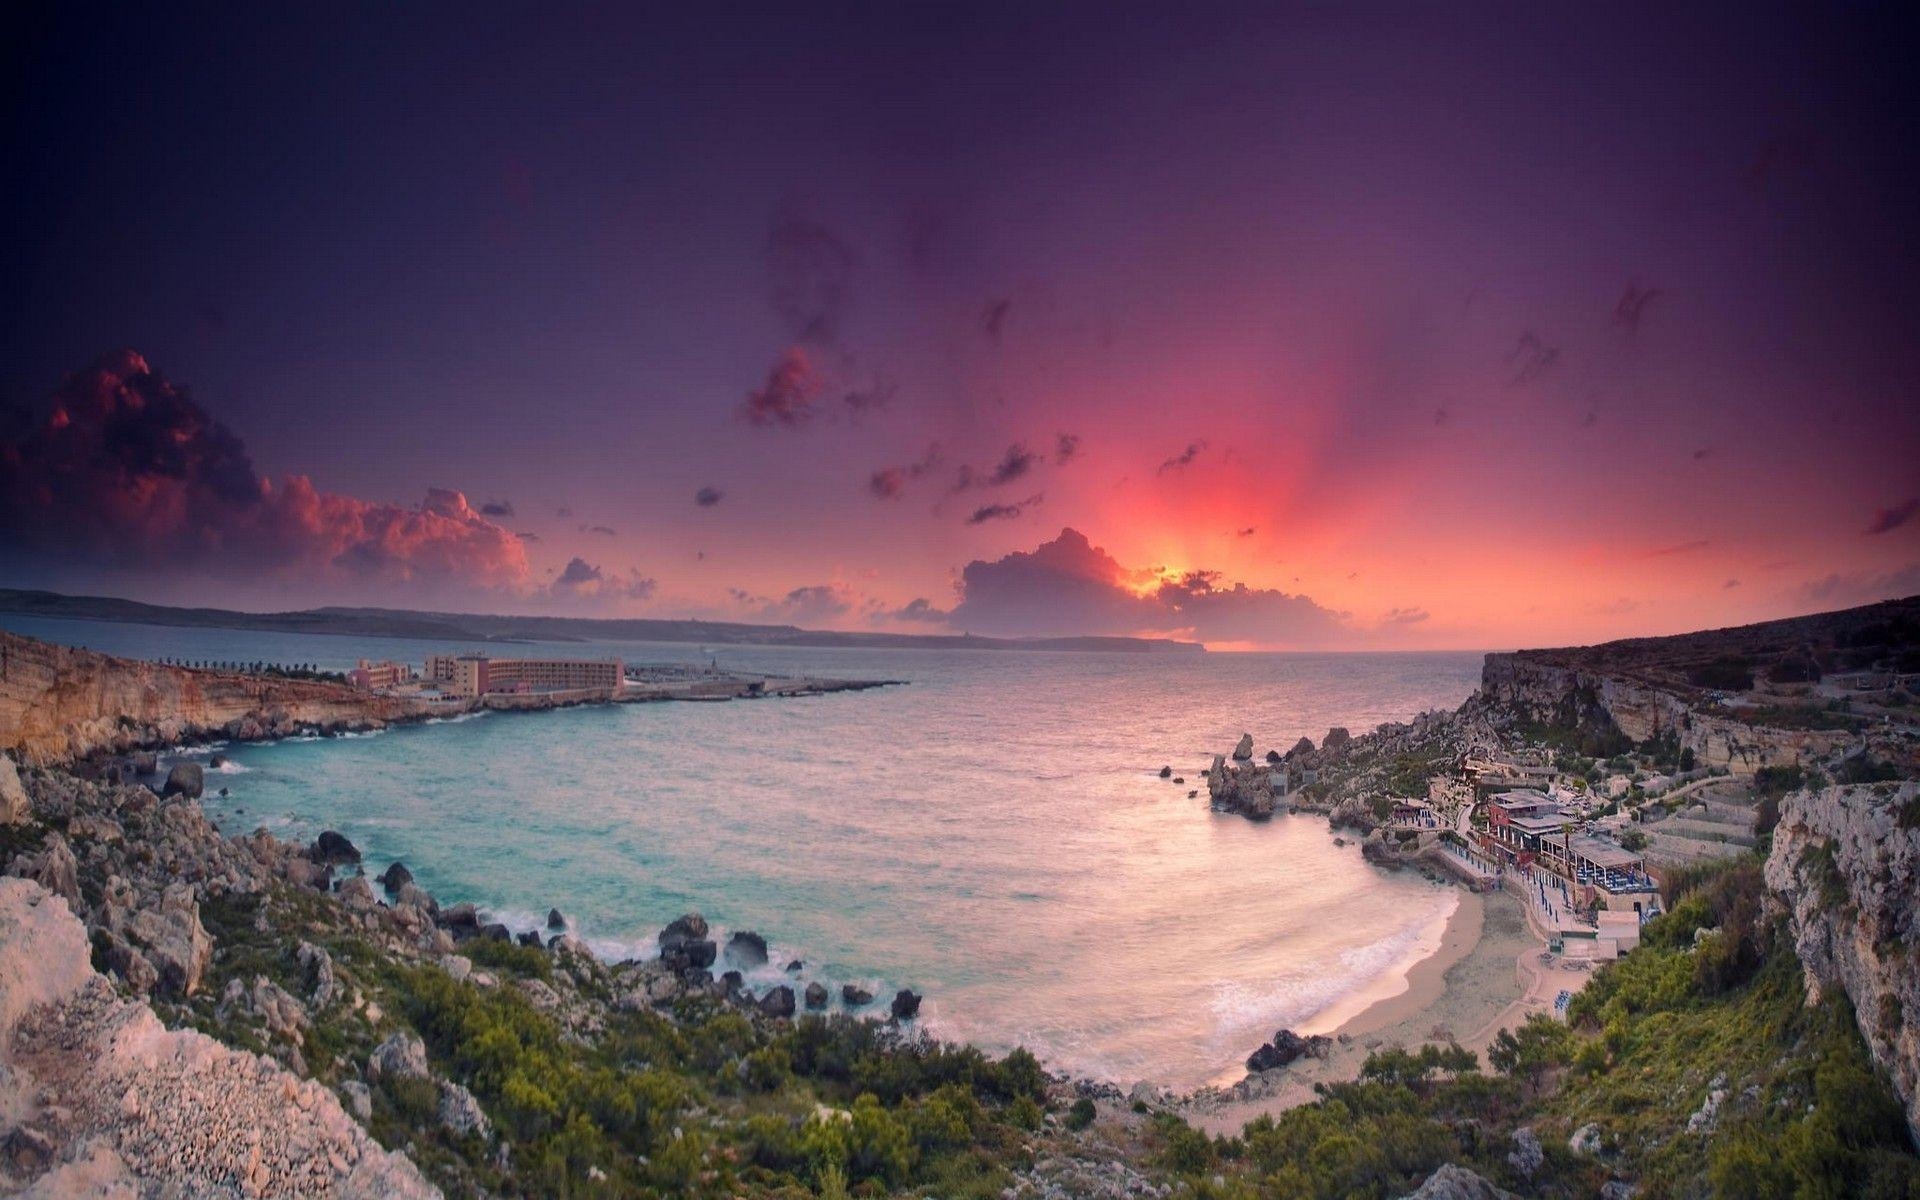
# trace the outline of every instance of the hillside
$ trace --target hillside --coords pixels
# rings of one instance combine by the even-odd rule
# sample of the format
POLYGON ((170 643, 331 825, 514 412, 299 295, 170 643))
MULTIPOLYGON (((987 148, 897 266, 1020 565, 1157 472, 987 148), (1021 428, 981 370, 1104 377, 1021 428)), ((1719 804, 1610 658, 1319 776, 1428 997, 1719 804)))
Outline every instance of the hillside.
POLYGON ((0 611, 39 617, 268 632, 402 638, 472 644, 500 641, 645 641, 688 644, 991 651, 1201 652, 1201 644, 1167 639, 1096 636, 1014 639, 959 635, 928 635, 808 630, 793 626, 695 620, 603 619, 523 615, 424 612, 377 608, 337 607, 266 613, 156 605, 113 597, 71 596, 51 592, 0 589, 0 611))

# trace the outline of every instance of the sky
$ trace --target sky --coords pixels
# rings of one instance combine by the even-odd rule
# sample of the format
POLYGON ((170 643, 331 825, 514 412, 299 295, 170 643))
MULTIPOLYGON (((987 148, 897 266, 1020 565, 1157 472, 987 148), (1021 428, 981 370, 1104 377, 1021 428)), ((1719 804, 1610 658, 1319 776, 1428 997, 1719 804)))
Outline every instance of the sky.
POLYGON ((976 5, 646 12, 635 6, 260 6, 118 13, 66 5, 27 10, 3 46, 5 322, 0 322, 0 584, 254 609, 349 603, 481 611, 715 618, 895 632, 1180 636, 1223 648, 1483 648, 1584 642, 1739 623, 1920 592, 1920 142, 1912 41, 1891 12, 1537 7, 976 5))

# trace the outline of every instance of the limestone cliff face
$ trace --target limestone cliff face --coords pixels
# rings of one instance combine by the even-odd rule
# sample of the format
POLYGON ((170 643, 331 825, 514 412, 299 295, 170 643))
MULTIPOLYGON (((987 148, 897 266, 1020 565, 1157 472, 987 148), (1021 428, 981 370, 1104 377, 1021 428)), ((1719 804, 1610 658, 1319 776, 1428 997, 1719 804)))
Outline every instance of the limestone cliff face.
POLYGON ((1638 743, 1669 731, 1678 734, 1681 746, 1691 747, 1701 767, 1724 767, 1734 773, 1749 774, 1764 766, 1788 764, 1830 753, 1854 740, 1851 734, 1835 731, 1797 731, 1755 726, 1727 717, 1697 710, 1698 697, 1628 675, 1597 672, 1531 657, 1525 653, 1488 654, 1484 665, 1479 700, 1539 721, 1551 721, 1568 703, 1591 699, 1607 712, 1625 735, 1638 743))
POLYGON ((1810 997, 1839 986, 1851 1000, 1861 1032, 1876 1062, 1889 1072, 1906 1107, 1910 1132, 1920 1141, 1920 783, 1838 786, 1793 794, 1784 801, 1765 872, 1768 885, 1790 908, 1798 955, 1803 963, 1810 997))
POLYGON ((63 762, 98 751, 119 751, 217 733, 244 736, 268 736, 301 727, 369 728, 424 712, 424 704, 410 699, 367 695, 342 685, 186 669, 117 658, 0 632, 0 748, 26 763, 40 765, 63 762))

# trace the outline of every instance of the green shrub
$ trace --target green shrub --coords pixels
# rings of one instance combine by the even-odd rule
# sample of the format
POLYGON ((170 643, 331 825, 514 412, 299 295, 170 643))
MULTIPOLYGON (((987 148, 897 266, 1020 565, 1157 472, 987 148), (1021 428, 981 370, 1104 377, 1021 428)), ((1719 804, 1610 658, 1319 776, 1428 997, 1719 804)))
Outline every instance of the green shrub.
POLYGON ((1093 1123, 1097 1114, 1096 1106, 1090 1098, 1082 1097, 1074 1102, 1066 1118, 1066 1124, 1068 1128, 1076 1131, 1085 1129, 1093 1123))

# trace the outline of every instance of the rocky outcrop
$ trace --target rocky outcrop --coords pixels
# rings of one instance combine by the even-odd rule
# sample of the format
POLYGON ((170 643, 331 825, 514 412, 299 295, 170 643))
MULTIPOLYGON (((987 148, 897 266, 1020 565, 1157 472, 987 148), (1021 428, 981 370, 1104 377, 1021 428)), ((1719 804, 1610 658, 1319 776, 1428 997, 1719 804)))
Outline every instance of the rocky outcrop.
POLYGON ((1692 749, 1700 767, 1724 767, 1735 774, 1749 774, 1764 766, 1789 764, 1829 754, 1853 741, 1856 735, 1840 730, 1793 730, 1750 724, 1729 714, 1703 711, 1700 695, 1670 684, 1580 667, 1529 652, 1488 654, 1484 665, 1481 686, 1470 706, 1490 707, 1526 721, 1605 732, 1598 724, 1608 722, 1627 740, 1638 743, 1666 735, 1676 736, 1681 746, 1692 749))
POLYGON ((0 878, 0 1075, 9 1098, 0 1108, 0 1139, 36 1150, 0 1165, 0 1192, 26 1188, 34 1195, 315 1195, 421 1198, 439 1195, 404 1156, 380 1148, 321 1084, 301 1080, 268 1058, 227 1048, 198 1032, 166 1030, 147 1006, 118 998, 110 984, 90 968, 87 930, 61 900, 28 881, 0 878))
POLYGON ((1518 1196, 1495 1185, 1472 1170, 1453 1164, 1445 1164, 1436 1170, 1415 1191, 1404 1196, 1400 1200, 1519 1200, 1518 1196))
POLYGON ((27 819, 31 811, 31 806, 14 764, 10 759, 0 756, 0 826, 14 824, 27 819))
POLYGON ((1274 1039, 1255 1050, 1246 1061, 1246 1067, 1251 1073, 1280 1069, 1303 1057, 1325 1057, 1331 1046, 1330 1038, 1318 1035, 1303 1037, 1285 1028, 1276 1032, 1274 1039))
POLYGON ((737 931, 730 936, 725 948, 725 956, 728 962, 748 968, 764 965, 768 960, 768 948, 765 938, 753 931, 737 931))
POLYGON ((897 1020, 909 1020, 917 1016, 922 1002, 922 997, 909 989, 900 989, 891 1002, 891 1016, 897 1020))
POLYGON ((176 763, 170 770, 160 793, 164 796, 181 796, 192 799, 200 798, 204 792, 204 771, 200 764, 190 762, 176 763))
POLYGON ((1784 800, 1765 872, 1768 885, 1789 906, 1798 955, 1803 965, 1810 1003, 1837 986, 1850 998, 1859 1028, 1876 1063, 1889 1074, 1905 1106, 1910 1133, 1920 1142, 1920 958, 1914 950, 1920 943, 1920 783, 1838 786, 1792 794, 1784 800))
MULTIPOLYGON (((1207 783, 1211 806, 1217 811, 1234 813, 1256 820, 1264 820, 1274 815, 1277 805, 1270 783, 1271 769, 1264 764, 1244 763, 1229 764, 1223 756, 1216 755, 1208 772, 1207 783)), ((1250 739, 1242 739, 1248 743, 1248 758, 1251 758, 1250 739)))
POLYGON ((0 751, 9 751, 24 764, 43 765, 64 762, 101 751, 120 752, 209 736, 280 737, 299 729, 372 729, 395 719, 422 716, 428 711, 423 701, 360 692, 341 684, 179 668, 119 658, 0 632, 0 751))
POLYGON ((1237 761, 1252 760, 1254 747, 1253 739, 1251 733, 1243 733, 1232 754, 1233 759, 1237 761))

